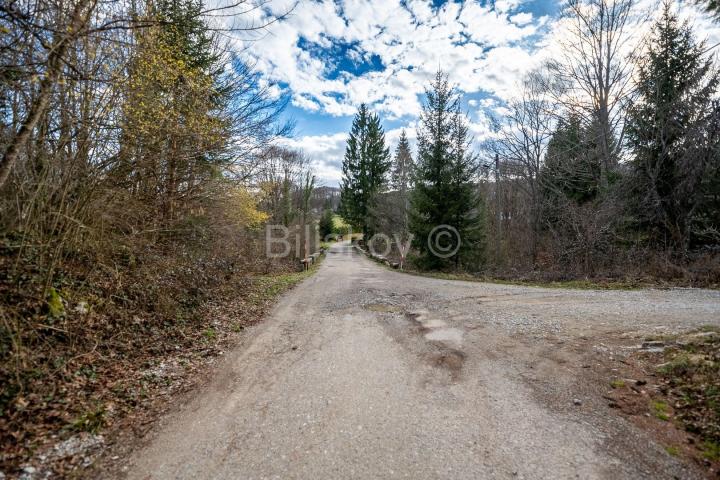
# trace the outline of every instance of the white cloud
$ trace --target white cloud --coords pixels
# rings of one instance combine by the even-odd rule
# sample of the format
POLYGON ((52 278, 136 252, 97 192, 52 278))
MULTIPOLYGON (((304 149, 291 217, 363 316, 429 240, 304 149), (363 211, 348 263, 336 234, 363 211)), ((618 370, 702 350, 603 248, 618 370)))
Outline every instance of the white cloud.
MULTIPOLYGON (((292 105, 307 111, 332 116, 354 115, 359 103, 366 102, 387 120, 401 119, 408 124, 407 133, 414 143, 415 127, 424 89, 439 67, 449 74, 451 82, 463 93, 482 93, 490 97, 469 101, 473 120, 469 128, 478 142, 489 135, 489 125, 484 120, 483 111, 491 110, 500 115, 506 112, 504 103, 519 93, 522 77, 549 57, 558 56, 568 19, 539 17, 522 9, 522 0, 497 0, 493 3, 468 0, 448 2, 434 9, 430 0, 317 0, 299 2, 289 16, 270 26, 249 42, 246 34, 235 39, 236 48, 249 56, 253 64, 262 74, 272 95, 279 96, 283 91, 291 93, 292 105), (371 59, 378 60, 385 67, 380 71, 366 66, 371 59), (343 72, 337 68, 340 63, 347 67, 343 72)), ((328 184, 337 183, 346 137, 344 133, 308 136, 287 142, 306 151, 314 160, 319 176, 328 184)), ((681 17, 691 20, 699 39, 708 39, 708 47, 720 41, 720 27, 708 15, 700 13, 696 6, 683 2, 680 6, 681 17)), ((634 36, 624 48, 634 51, 648 27, 648 21, 640 21, 632 31, 634 36)), ((276 14, 286 12, 296 0, 271 0, 263 6, 276 14)), ((657 0, 638 0, 637 11, 657 14, 657 0)), ((394 148, 401 129, 392 129, 385 134, 389 145, 394 148)), ((262 8, 250 13, 249 23, 262 24, 262 8)))
POLYGON ((525 25, 531 22, 533 18, 533 14, 526 12, 523 12, 516 14, 509 17, 512 22, 520 26, 525 25))
POLYGON ((281 140, 281 144, 289 148, 302 150, 310 159, 313 170, 319 181, 323 185, 335 186, 340 183, 342 161, 344 154, 347 137, 347 133, 340 133, 325 135, 310 135, 297 138, 289 138, 281 140))
MULTIPOLYGON (((344 132, 324 135, 307 135, 294 138, 281 139, 280 144, 286 147, 303 151, 310 159, 313 170, 321 185, 336 186, 340 183, 342 166, 348 134, 344 132)), ((403 127, 387 130, 385 134, 386 144, 390 151, 393 156, 402 131, 405 130, 412 150, 414 153, 416 142, 416 122, 412 122, 403 127)))
MULTIPOLYGON (((319 0, 299 2, 287 17, 263 30, 262 38, 247 42, 247 35, 237 41, 238 48, 250 57, 268 81, 287 84, 295 107, 336 116, 351 115, 361 101, 372 104, 373 108, 391 119, 416 117, 421 106, 418 98, 436 70, 440 68, 449 73, 453 82, 464 93, 487 92, 504 101, 517 93, 520 80, 525 73, 549 56, 557 54, 566 21, 535 16, 521 9, 522 0, 499 0, 481 3, 473 0, 453 1, 434 8, 431 0, 319 0), (372 70, 357 74, 355 68, 376 57, 384 67, 383 71, 372 70), (343 62, 343 52, 349 71, 336 71, 338 62, 343 62)), ((680 8, 683 17, 691 19, 700 38, 708 38, 710 45, 720 40, 720 28, 708 15, 698 14, 698 8, 684 2, 680 8)), ((276 14, 286 12, 294 4, 294 0, 270 0, 264 7, 276 14)), ((637 11, 657 12, 657 0, 639 0, 637 11)), ((263 8, 252 10, 248 23, 261 24, 263 8)), ((638 39, 646 30, 646 23, 634 31, 638 39)), ((214 0, 221 4, 230 0, 214 0)), ((272 93, 280 94, 276 86, 272 93)))
POLYGON ((320 109, 320 105, 311 99, 303 95, 293 95, 292 100, 292 104, 300 108, 310 111, 316 111, 320 109))
MULTIPOLYGON (((368 102, 381 113, 391 118, 412 117, 419 113, 420 105, 418 99, 427 83, 438 68, 450 73, 453 81, 464 92, 475 92, 485 88, 482 84, 495 66, 483 61, 494 48, 509 48, 537 34, 542 23, 529 14, 513 13, 520 0, 495 2, 495 7, 481 5, 473 1, 449 2, 434 10, 430 0, 345 0, 338 2, 324 0, 300 2, 288 17, 269 27, 266 35, 258 41, 241 43, 256 66, 269 80, 286 84, 293 95, 293 104, 301 108, 337 116, 352 114, 360 102, 368 102), (384 71, 369 70, 359 74, 354 71, 336 72, 335 68, 343 53, 350 64, 356 66, 374 57, 383 63, 384 71)), ((289 8, 289 0, 275 0, 269 4, 273 12, 282 12, 289 8)))

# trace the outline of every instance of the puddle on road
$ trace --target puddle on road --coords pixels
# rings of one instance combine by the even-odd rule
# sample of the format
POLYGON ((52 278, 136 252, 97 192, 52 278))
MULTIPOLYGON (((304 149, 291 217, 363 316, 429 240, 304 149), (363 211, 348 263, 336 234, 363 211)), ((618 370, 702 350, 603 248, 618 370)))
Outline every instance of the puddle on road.
POLYGON ((456 350, 446 350, 431 357, 431 362, 437 367, 443 368, 449 371, 450 375, 453 380, 458 380, 465 360, 465 355, 462 351, 456 350))
POLYGON ((448 325, 443 320, 435 319, 432 319, 428 320, 420 320, 422 326, 426 328, 427 329, 434 329, 446 327, 448 325))
POLYGON ((458 382, 461 378, 464 365, 466 361, 466 354, 461 349, 465 332, 462 328, 448 326, 449 318, 438 318, 443 312, 430 311, 423 309, 415 309, 409 310, 406 305, 395 305, 387 303, 371 303, 363 305, 364 309, 378 312, 401 313, 402 317, 396 315, 384 316, 383 325, 388 328, 391 336, 419 357, 424 364, 434 367, 432 371, 424 374, 430 376, 425 380, 442 385, 458 382))
POLYGON ((426 356, 432 365, 448 371, 453 381, 457 381, 459 379, 466 357, 465 353, 460 350, 463 339, 464 331, 459 328, 448 327, 446 321, 435 318, 430 318, 430 313, 426 310, 414 310, 406 313, 406 317, 418 327, 418 333, 422 334, 425 340, 432 343, 437 350, 433 353, 426 356))
POLYGON ((426 339, 432 341, 451 343, 458 347, 462 344, 463 332, 462 330, 455 328, 436 328, 424 334, 426 339))

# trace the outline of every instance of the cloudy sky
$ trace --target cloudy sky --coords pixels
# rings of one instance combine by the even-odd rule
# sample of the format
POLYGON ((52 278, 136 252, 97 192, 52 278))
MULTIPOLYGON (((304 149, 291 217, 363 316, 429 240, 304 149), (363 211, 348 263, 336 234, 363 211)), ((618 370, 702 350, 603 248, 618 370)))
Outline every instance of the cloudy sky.
MULTIPOLYGON (((450 80, 462 93, 475 138, 480 139, 489 132, 483 111, 502 112, 503 105, 517 90, 518 83, 524 73, 536 66, 556 48, 558 35, 562 35, 561 2, 557 0, 434 1, 418 0, 372 0, 322 1, 300 0, 289 16, 269 27, 248 43, 245 35, 240 48, 250 58, 274 93, 288 95, 292 100, 284 115, 296 123, 295 135, 285 143, 304 150, 313 162, 320 181, 326 185, 338 185, 345 142, 357 106, 364 101, 381 116, 389 145, 393 149, 402 128, 413 138, 424 89, 438 68, 449 74, 450 80)), ((713 43, 720 39, 718 26, 689 5, 679 5, 682 12, 696 27, 699 36, 713 43)), ((264 6, 276 13, 286 12, 293 3, 288 0, 271 0, 264 6)), ((657 3, 652 0, 642 0, 642 11, 658 11, 657 3)))

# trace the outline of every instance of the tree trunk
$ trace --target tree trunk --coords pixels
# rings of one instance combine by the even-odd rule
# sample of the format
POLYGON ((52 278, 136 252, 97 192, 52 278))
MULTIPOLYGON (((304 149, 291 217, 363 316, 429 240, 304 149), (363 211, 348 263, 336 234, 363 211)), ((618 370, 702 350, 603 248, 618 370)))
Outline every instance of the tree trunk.
POLYGON ((89 2, 85 0, 77 3, 73 12, 71 22, 66 31, 61 30, 56 34, 48 55, 45 75, 41 82, 37 97, 31 105, 26 117, 16 134, 10 139, 8 147, 0 160, 0 189, 6 183, 15 164, 22 148, 24 147, 38 122, 47 109, 52 95, 53 90, 62 69, 62 59, 72 41, 77 38, 81 29, 88 20, 90 11, 84 17, 82 11, 89 2))

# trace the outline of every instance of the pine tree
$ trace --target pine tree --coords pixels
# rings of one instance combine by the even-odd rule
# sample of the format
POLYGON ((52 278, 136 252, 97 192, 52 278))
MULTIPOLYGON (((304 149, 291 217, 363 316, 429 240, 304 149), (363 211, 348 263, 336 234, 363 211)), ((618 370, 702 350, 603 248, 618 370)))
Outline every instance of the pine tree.
POLYGON ((218 178, 218 170, 228 166, 231 159, 226 147, 231 134, 227 107, 233 94, 224 81, 226 61, 221 61, 222 55, 211 28, 202 19, 203 6, 201 0, 158 0, 150 9, 150 17, 156 24, 136 32, 136 47, 130 62, 123 114, 122 145, 121 160, 113 175, 128 175, 127 182, 146 202, 156 202, 165 222, 173 223, 206 198, 199 186, 212 178, 218 178))
POLYGON ((343 173, 341 188, 341 211, 346 221, 355 227, 361 229, 366 240, 374 233, 377 222, 373 215, 373 205, 376 195, 380 193, 387 183, 386 175, 391 165, 389 151, 385 146, 384 132, 378 116, 370 112, 365 104, 362 104, 353 122, 348 140, 342 169, 343 173))
POLYGON ((171 47, 180 67, 196 71, 207 76, 212 82, 212 88, 208 89, 207 96, 208 100, 215 109, 220 109, 224 107, 231 101, 232 93, 229 85, 223 85, 220 80, 228 62, 223 58, 222 49, 218 47, 216 35, 204 19, 203 12, 205 8, 202 0, 158 0, 153 7, 156 19, 160 26, 161 33, 160 39, 163 44, 171 47))
POLYGON ((412 186, 412 179, 415 167, 406 133, 403 128, 395 154, 391 174, 391 185, 398 193, 398 197, 399 207, 402 213, 400 216, 402 223, 400 227, 404 237, 407 233, 408 229, 410 204, 409 199, 409 193, 412 186))
POLYGON ((602 162, 598 152, 596 137, 593 126, 584 127, 577 115, 571 115, 569 119, 560 121, 549 142, 545 159, 541 172, 541 183, 546 199, 555 204, 558 196, 562 196, 578 204, 582 204, 596 199, 600 193, 602 169, 602 162))
POLYGON ((667 2, 661 16, 654 26, 648 53, 639 68, 638 87, 639 99, 628 111, 627 138, 634 155, 628 180, 631 210, 639 230, 646 233, 652 243, 670 246, 683 251, 688 247, 691 237, 692 221, 703 201, 703 181, 708 167, 717 156, 717 128, 713 119, 713 97, 718 85, 718 74, 709 58, 704 56, 705 44, 695 42, 691 27, 686 23, 681 25, 667 2))
POLYGON ((398 191, 408 191, 411 187, 414 168, 414 163, 410 149, 410 147, 405 130, 403 128, 395 153, 393 160, 391 175, 391 186, 398 191))
POLYGON ((418 133, 418 153, 414 189, 411 199, 412 206, 410 228, 414 236, 414 244, 420 252, 420 264, 426 268, 443 268, 451 265, 468 267, 476 265, 483 259, 485 229, 484 207, 473 179, 477 171, 478 165, 476 157, 469 152, 469 142, 466 120, 460 110, 458 94, 449 86, 447 78, 442 72, 438 72, 434 81, 426 92, 426 101, 423 106, 418 133), (454 228, 460 238, 453 234, 435 238, 431 237, 435 228, 444 225, 454 228), (442 256, 437 255, 439 244, 442 256), (450 257, 444 256, 454 252, 450 257), (432 246, 436 247, 433 253, 432 246))
POLYGON ((203 2, 199 0, 159 0, 154 4, 155 16, 158 22, 162 26, 163 40, 167 45, 177 46, 176 53, 189 68, 197 68, 209 74, 217 72, 210 70, 217 70, 224 65, 218 65, 221 56, 219 51, 214 44, 215 40, 210 29, 203 19, 203 2))
POLYGON ((321 238, 325 240, 334 233, 334 213, 329 202, 325 202, 323 213, 320 218, 319 223, 319 229, 321 238))

